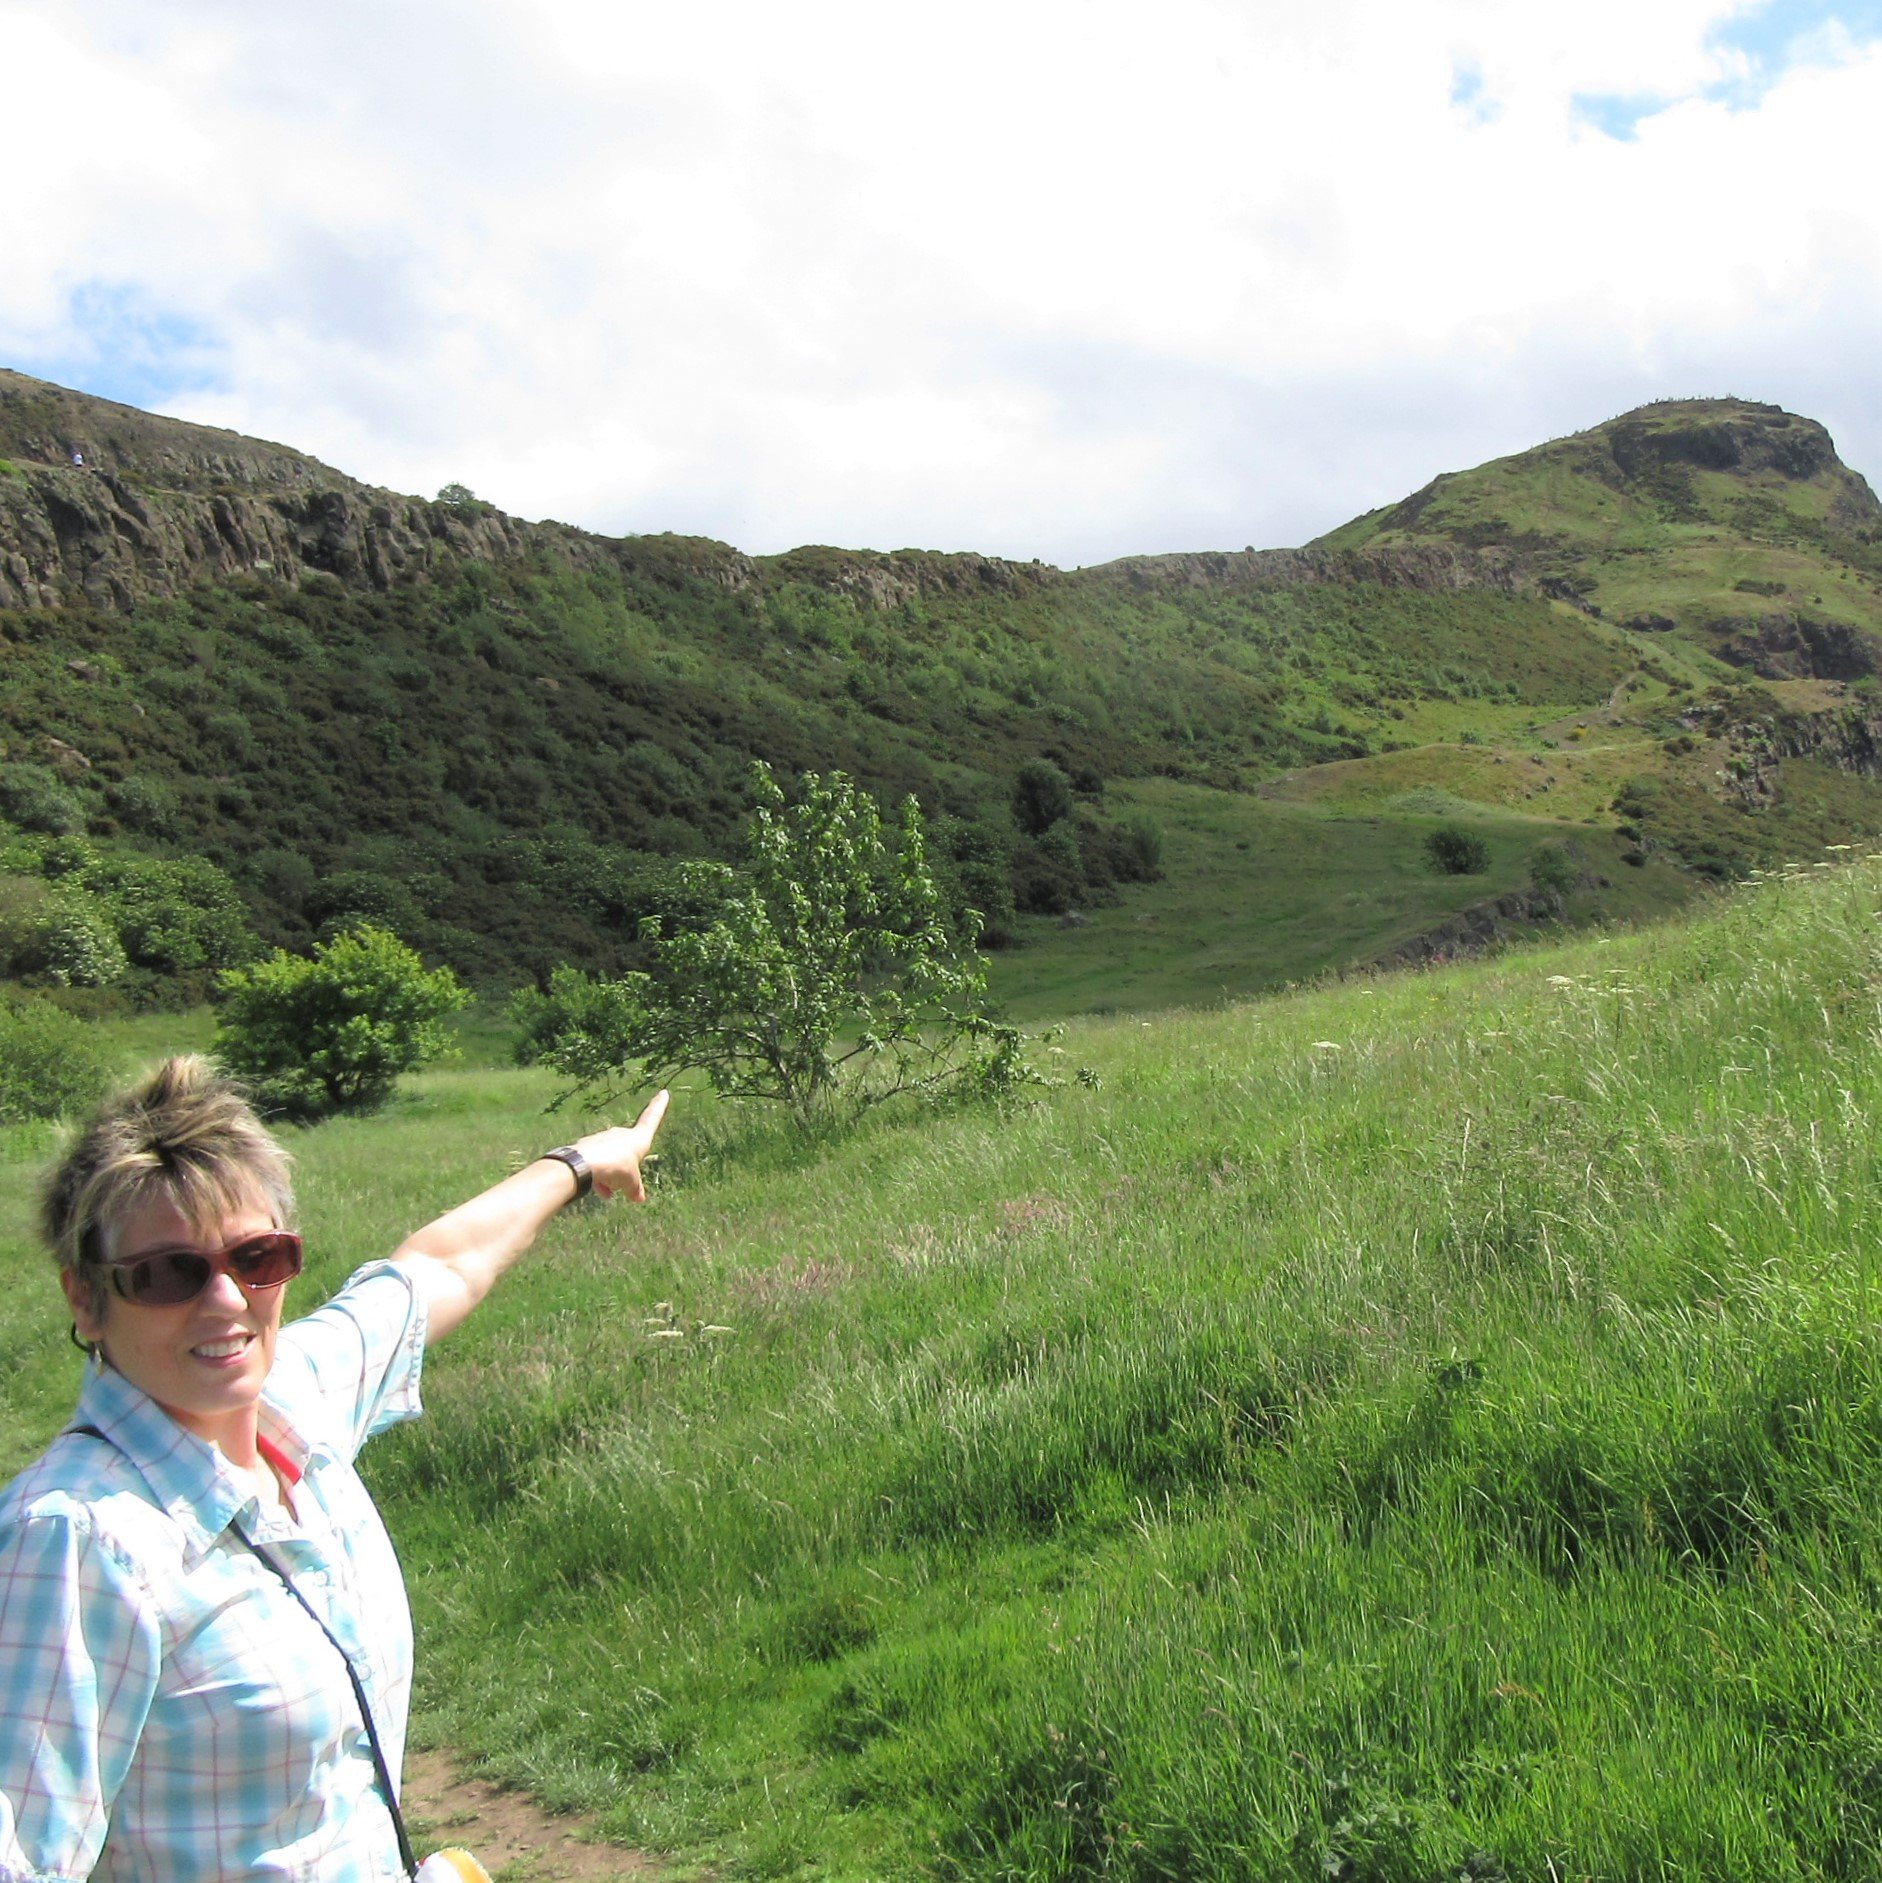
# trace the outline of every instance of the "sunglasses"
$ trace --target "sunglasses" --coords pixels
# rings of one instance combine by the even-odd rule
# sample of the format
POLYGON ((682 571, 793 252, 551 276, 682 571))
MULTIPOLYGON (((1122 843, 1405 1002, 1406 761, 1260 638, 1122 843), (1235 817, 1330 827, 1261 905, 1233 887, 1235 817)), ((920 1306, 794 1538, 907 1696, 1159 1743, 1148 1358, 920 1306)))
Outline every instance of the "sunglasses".
POLYGON ((154 1252, 103 1265, 111 1286, 122 1299, 142 1305, 163 1306, 182 1305, 200 1296, 217 1272, 227 1272, 246 1290, 277 1288, 302 1272, 302 1239, 293 1232, 274 1231, 247 1237, 209 1254, 187 1249, 154 1252))

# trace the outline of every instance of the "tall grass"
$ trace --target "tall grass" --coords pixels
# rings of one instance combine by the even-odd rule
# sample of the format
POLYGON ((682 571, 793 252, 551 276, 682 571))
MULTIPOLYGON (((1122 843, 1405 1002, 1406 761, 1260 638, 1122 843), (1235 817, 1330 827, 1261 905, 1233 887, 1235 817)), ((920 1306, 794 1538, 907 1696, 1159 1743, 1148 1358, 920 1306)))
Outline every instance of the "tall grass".
MULTIPOLYGON (((1867 863, 1736 891, 1687 926, 1212 1013, 1084 1025, 1065 1046, 1105 1078, 1019 1113, 874 1120, 854 1136, 808 1145, 683 1099, 649 1208, 576 1211, 429 1368, 430 1419, 377 1445, 374 1476, 408 1563, 421 1625, 421 1729, 554 1801, 600 1808, 611 1830, 747 1876, 1050 1878, 1859 1878, 1881 1870, 1882 1392, 1873 1136, 1882 1009, 1882 872, 1867 863)), ((327 1280, 545 1132, 528 1075, 438 1075, 397 1117, 299 1140, 307 1211, 327 1280)))

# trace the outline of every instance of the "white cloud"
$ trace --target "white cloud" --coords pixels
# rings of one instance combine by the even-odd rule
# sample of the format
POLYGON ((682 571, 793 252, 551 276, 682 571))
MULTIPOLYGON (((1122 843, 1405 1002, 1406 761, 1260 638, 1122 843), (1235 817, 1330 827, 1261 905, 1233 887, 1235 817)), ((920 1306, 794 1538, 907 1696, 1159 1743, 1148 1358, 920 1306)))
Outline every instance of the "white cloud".
POLYGON ((1882 114, 1882 56, 1843 29, 1796 35, 1808 50, 1746 103, 1748 0, 1587 0, 1571 11, 1502 0, 1171 0, 1154 15, 1116 0, 957 0, 951 7, 572 0, 335 0, 320 9, 257 8, 243 0, 0 0, 0 49, 29 113, 20 134, 43 160, 17 173, 0 217, 11 265, 0 281, 0 347, 19 365, 302 446, 360 476, 416 490, 459 478, 508 508, 614 529, 697 529, 763 552, 804 540, 970 547, 1069 562, 1166 547, 1297 540, 1452 469, 1668 392, 1731 391, 1795 404, 1830 422, 1855 463, 1882 465, 1882 420, 1867 338, 1882 307, 1882 231, 1866 175, 1869 128, 1882 114), (1605 136, 1577 107, 1588 96, 1644 100, 1632 140, 1605 136))

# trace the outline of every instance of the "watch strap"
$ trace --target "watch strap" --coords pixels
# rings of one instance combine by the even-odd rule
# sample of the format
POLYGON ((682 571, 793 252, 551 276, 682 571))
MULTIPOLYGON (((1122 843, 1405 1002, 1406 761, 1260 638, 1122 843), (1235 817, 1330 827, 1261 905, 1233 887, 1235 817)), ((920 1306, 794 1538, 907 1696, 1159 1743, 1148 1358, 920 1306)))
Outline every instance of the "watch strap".
POLYGON ((587 1159, 576 1145, 571 1144, 558 1147, 541 1153, 536 1161, 555 1160, 564 1163, 574 1176, 576 1184, 575 1201, 587 1197, 591 1192, 593 1185, 593 1170, 587 1159))

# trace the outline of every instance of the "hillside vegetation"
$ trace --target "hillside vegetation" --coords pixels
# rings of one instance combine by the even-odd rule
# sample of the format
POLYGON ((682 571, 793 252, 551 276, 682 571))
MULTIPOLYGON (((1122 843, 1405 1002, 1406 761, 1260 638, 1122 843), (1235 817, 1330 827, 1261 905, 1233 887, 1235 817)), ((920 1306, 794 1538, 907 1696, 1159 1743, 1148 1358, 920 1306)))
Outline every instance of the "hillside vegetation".
POLYGON ((1710 881, 1882 829, 1882 721, 1872 695, 1882 636, 1877 504, 1811 421, 1738 401, 1671 402, 1434 485, 1303 550, 1146 557, 1077 572, 966 555, 807 548, 759 559, 699 538, 619 538, 508 518, 460 489, 431 502, 368 489, 303 455, 0 374, 0 748, 0 824, 29 840, 0 857, 0 951, 15 976, 58 984, 57 948, 11 944, 57 880, 73 906, 131 858, 187 859, 227 878, 193 880, 189 911, 222 911, 239 891, 253 932, 210 950, 142 947, 114 906, 81 915, 118 926, 120 1000, 185 999, 246 945, 293 945, 370 918, 491 989, 545 976, 562 961, 609 973, 635 962, 641 918, 693 919, 702 880, 674 864, 729 853, 753 756, 783 771, 843 768, 883 796, 920 795, 955 903, 982 910, 990 942, 1025 942, 994 974, 1020 1004, 1096 1007, 1255 989, 1396 952, 1446 953, 1542 919, 1624 919, 1665 909, 1710 881), (1434 819, 1463 824, 1490 847, 1489 876, 1444 882, 1415 861, 1434 819), (1068 808, 1044 829, 1015 818, 1021 773, 1044 763, 1065 777, 1068 808), (1536 852, 1570 844, 1577 866, 1571 895, 1529 895, 1536 852), (77 835, 105 854, 91 860, 32 844, 77 835))
MULTIPOLYGON (((1063 1044, 1104 1078, 1017 1113, 877 1120, 852 1137, 804 1143, 679 1096, 650 1207, 574 1212, 427 1371, 428 1418, 368 1454, 412 1581, 421 1632, 419 1729, 555 1802, 601 1809, 609 1831, 738 1876, 1056 1878, 1859 1878, 1882 1866, 1875 1709, 1882 1435, 1874 1117, 1882 1081, 1882 865, 1874 859, 1732 889, 1683 924, 1200 1014, 1080 1023, 1063 1044)), ((533 1073, 429 1074, 386 1119, 294 1135, 312 1251, 306 1299, 544 1136, 533 1073)), ((21 1460, 63 1417, 75 1367, 49 1275, 25 1244, 24 1176, 49 1139, 16 1129, 0 1169, 4 1450, 21 1460)))

